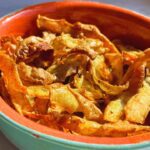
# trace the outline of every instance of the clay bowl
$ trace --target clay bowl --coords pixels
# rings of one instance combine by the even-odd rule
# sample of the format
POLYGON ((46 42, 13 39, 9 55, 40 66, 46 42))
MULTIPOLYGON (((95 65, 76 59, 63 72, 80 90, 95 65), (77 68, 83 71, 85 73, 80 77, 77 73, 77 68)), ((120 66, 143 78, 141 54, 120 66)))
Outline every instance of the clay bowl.
MULTIPOLYGON (((118 38, 137 47, 142 49, 150 47, 150 18, 141 15, 127 10, 110 5, 100 3, 84 2, 53 2, 51 3, 46 3, 28 7, 24 9, 5 17, 0 20, 0 36, 9 35, 18 35, 27 36, 33 34, 38 34, 35 22, 38 14, 45 15, 52 18, 64 18, 71 22, 81 21, 81 22, 93 24, 97 25, 100 29, 107 37, 111 39, 118 38)), ((150 133, 143 134, 129 137, 119 137, 115 138, 103 137, 91 137, 72 135, 57 131, 35 123, 31 121, 20 115, 16 112, 1 99, 0 100, 0 128, 1 130, 11 142, 15 144, 19 149, 24 150, 80 150, 117 149, 132 149, 148 147, 150 148, 150 133)))

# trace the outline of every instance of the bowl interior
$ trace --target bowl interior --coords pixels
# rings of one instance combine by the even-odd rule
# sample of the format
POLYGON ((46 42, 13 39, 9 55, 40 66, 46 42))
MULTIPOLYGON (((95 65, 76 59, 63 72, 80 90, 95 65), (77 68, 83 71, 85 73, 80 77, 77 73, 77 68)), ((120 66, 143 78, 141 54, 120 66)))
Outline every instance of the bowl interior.
MULTIPOLYGON (((53 18, 64 18, 73 23, 74 22, 79 21, 85 23, 97 25, 103 34, 104 33, 109 39, 120 39, 127 43, 128 43, 138 48, 144 49, 150 46, 150 19, 132 12, 112 6, 98 3, 84 2, 78 2, 74 3, 68 2, 62 2, 60 3, 56 2, 51 3, 47 3, 29 7, 11 15, 3 18, 0 21, 0 36, 11 35, 19 35, 26 36, 34 34, 38 36, 38 31, 36 25, 36 19, 38 14, 44 15, 53 18)), ((82 136, 67 135, 58 131, 52 130, 32 122, 29 120, 19 115, 3 102, 0 99, 0 109, 8 116, 12 118, 16 121, 26 126, 44 133, 49 134, 63 138, 69 139, 77 141, 92 143, 122 144, 129 143, 134 143, 146 140, 149 140, 150 134, 140 135, 133 137, 117 138, 117 143, 115 137, 114 139, 110 138, 98 138, 91 137, 89 138, 82 136)))

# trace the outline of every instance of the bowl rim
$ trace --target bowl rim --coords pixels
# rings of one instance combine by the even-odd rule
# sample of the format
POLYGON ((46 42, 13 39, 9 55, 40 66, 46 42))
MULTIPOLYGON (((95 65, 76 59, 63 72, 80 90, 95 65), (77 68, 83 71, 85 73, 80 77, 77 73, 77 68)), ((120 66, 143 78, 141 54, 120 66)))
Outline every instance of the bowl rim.
MULTIPOLYGON (((108 144, 110 148, 113 148, 117 146, 125 148, 129 148, 128 146, 135 148, 140 147, 145 145, 150 147, 150 143, 147 141, 150 141, 150 133, 147 133, 133 136, 129 137, 118 137, 114 138, 108 137, 92 137, 76 135, 72 135, 64 133, 60 131, 55 130, 36 123, 20 115, 1 99, 0 100, 0 115, 8 121, 20 128, 21 128, 26 131, 28 131, 32 133, 37 133, 34 135, 37 135, 44 138, 58 140, 56 141, 63 142, 69 144, 75 144, 76 146, 79 144, 84 147, 88 144, 88 148, 91 147, 91 148, 95 147, 95 148, 99 147, 104 146, 105 149, 108 144)), ((7 20, 8 18, 13 19, 14 16, 19 15, 19 14, 29 10, 35 9, 39 7, 43 7, 46 5, 51 5, 59 7, 70 6, 74 6, 79 7, 83 6, 84 7, 90 7, 104 9, 108 9, 112 10, 116 12, 120 12, 129 16, 131 16, 137 19, 142 20, 147 23, 148 26, 150 23, 150 18, 142 15, 138 13, 122 8, 113 5, 96 2, 83 2, 79 1, 81 2, 52 2, 42 3, 34 5, 29 6, 16 12, 14 12, 0 19, 0 23, 7 20)))

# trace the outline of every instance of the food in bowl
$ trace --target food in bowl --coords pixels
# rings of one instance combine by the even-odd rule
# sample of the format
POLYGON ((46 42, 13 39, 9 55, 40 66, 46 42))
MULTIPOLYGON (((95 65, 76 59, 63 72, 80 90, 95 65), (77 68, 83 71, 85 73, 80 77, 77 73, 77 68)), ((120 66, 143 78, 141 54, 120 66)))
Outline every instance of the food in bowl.
POLYGON ((19 113, 36 122, 67 133, 94 136, 106 136, 110 137, 129 136, 146 132, 150 132, 150 124, 147 122, 150 109, 150 96, 149 92, 150 88, 150 49, 141 50, 125 44, 118 39, 111 41, 104 35, 100 31, 96 26, 77 22, 72 24, 63 19, 58 20, 52 19, 39 15, 37 19, 37 26, 40 34, 27 37, 13 36, 2 37, 0 40, 0 66, 1 74, 0 83, 1 95, 5 101, 19 113))

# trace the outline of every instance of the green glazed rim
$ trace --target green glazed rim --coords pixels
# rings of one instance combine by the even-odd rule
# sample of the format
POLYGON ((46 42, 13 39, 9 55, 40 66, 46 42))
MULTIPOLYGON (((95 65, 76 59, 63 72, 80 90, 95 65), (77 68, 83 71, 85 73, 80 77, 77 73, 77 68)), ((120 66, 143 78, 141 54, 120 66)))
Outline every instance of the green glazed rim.
POLYGON ((60 144, 65 144, 66 147, 75 146, 73 147, 80 148, 94 149, 96 150, 101 149, 105 150, 109 149, 113 149, 118 150, 118 149, 125 150, 130 149, 134 150, 135 149, 146 148, 150 147, 150 141, 140 142, 142 143, 130 144, 108 144, 110 145, 106 144, 92 144, 80 142, 77 142, 60 138, 49 135, 47 135, 43 133, 39 132, 27 127, 20 124, 16 122, 8 117, 3 113, 1 111, 0 116, 1 116, 0 118, 11 126, 13 126, 13 127, 18 129, 19 130, 21 131, 19 132, 24 132, 32 134, 32 135, 35 134, 41 139, 47 140, 57 144, 57 145, 60 144))

